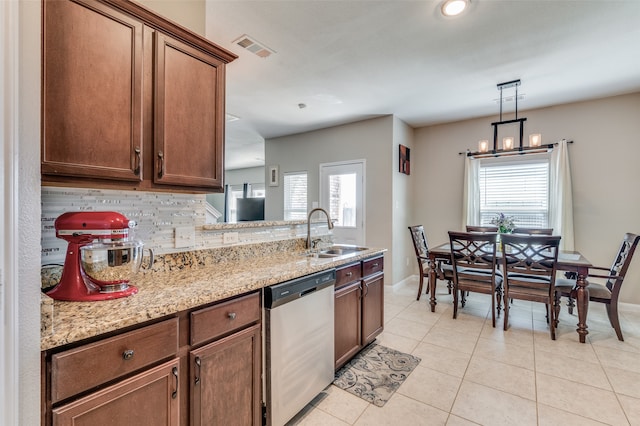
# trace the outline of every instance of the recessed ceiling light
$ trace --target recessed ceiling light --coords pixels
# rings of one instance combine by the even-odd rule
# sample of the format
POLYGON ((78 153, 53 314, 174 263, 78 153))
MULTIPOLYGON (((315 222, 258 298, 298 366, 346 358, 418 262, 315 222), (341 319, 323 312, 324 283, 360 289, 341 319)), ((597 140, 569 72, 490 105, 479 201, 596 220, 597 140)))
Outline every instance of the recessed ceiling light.
POLYGON ((442 3, 441 10, 444 16, 449 17, 457 16, 463 12, 466 8, 470 0, 447 0, 442 3))

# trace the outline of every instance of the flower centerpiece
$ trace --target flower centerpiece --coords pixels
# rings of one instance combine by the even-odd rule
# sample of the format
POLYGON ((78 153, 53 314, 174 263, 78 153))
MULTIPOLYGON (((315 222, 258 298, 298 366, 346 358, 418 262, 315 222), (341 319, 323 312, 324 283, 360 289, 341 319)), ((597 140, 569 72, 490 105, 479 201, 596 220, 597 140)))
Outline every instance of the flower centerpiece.
POLYGON ((505 216, 503 213, 499 213, 496 217, 491 220, 491 224, 498 226, 499 233, 511 233, 515 227, 514 221, 513 217, 509 216, 505 216))

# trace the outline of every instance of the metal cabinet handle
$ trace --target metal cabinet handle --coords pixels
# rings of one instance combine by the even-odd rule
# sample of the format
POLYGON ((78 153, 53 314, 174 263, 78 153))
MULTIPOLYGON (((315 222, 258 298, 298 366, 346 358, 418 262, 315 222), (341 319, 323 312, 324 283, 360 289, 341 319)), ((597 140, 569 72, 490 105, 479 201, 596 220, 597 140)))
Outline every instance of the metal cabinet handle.
POLYGON ((364 292, 363 297, 366 297, 367 296, 369 291, 369 287, 368 283, 364 283, 364 287, 366 288, 366 292, 364 292))
POLYGON ((235 312, 232 312, 228 313, 228 317, 231 321, 232 320, 236 319, 237 314, 235 312))
POLYGON ((379 264, 377 263, 375 263, 372 265, 374 268, 379 266, 379 264))
POLYGON ((348 278, 349 277, 353 275, 353 272, 349 272, 345 274, 348 278))
POLYGON ((178 368, 174 366, 172 370, 172 374, 174 375, 176 386, 175 384, 175 389, 172 393, 171 395, 172 399, 176 399, 178 391, 178 368))
POLYGON ((130 360, 133 358, 134 354, 134 350, 132 350, 128 349, 130 350, 125 350, 122 355, 123 359, 126 360, 130 360))
POLYGON ((136 155, 136 161, 134 170, 134 174, 139 176, 140 175, 141 155, 141 151, 139 147, 135 147, 134 151, 136 155))
POLYGON ((158 176, 160 178, 162 178, 164 171, 164 155, 162 151, 159 151, 158 154, 159 163, 158 176))
POLYGON ((198 385, 200 381, 201 365, 201 361, 200 357, 196 357, 195 360, 195 362, 197 369, 195 376, 195 380, 193 384, 198 385))

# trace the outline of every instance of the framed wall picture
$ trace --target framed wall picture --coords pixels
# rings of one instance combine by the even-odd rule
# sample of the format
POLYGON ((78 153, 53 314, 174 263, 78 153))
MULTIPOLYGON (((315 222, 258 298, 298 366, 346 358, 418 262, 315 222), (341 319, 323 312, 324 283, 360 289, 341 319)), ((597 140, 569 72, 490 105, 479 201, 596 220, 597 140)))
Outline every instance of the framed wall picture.
POLYGON ((400 144, 399 147, 399 172, 410 176, 410 148, 400 144))
POLYGON ((269 169, 269 186, 278 186, 279 184, 279 168, 276 164, 276 166, 270 166, 269 169))

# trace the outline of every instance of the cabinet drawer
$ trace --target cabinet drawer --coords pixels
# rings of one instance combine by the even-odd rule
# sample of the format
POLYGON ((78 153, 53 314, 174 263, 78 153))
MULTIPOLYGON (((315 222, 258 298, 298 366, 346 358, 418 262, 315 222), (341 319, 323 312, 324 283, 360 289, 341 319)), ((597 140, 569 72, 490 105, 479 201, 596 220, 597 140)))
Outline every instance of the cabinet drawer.
POLYGON ((196 311, 191 313, 191 345, 196 345, 233 331, 260 320, 260 304, 259 293, 255 293, 217 305, 196 311))
POLYGON ((52 356, 52 403, 59 401, 167 358, 176 355, 178 351, 178 319, 174 318, 160 323, 148 326, 100 341, 56 354, 52 356))
POLYGON ((375 274, 375 273, 382 272, 384 268, 384 259, 383 256, 363 261, 362 268, 362 276, 364 277, 375 274))
POLYGON ((361 270, 359 262, 352 265, 349 265, 336 270, 336 288, 348 283, 361 279, 361 270))

